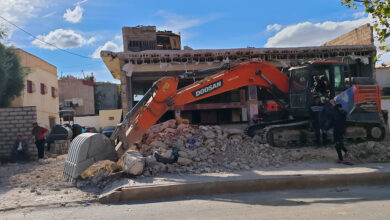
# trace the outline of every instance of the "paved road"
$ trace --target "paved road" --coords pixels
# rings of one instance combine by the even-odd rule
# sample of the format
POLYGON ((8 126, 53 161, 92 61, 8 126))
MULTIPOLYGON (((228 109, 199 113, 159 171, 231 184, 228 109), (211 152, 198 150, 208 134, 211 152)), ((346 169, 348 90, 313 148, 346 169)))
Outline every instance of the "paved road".
POLYGON ((389 219, 390 215, 390 186, 376 186, 374 187, 355 187, 309 190, 298 190, 252 193, 231 194, 211 196, 203 196, 183 198, 174 200, 166 200, 152 201, 140 203, 133 203, 110 205, 93 204, 88 206, 80 205, 72 207, 52 208, 45 208, 30 210, 16 210, 0 213, 0 219, 160 219, 168 219, 172 220, 181 219, 295 219, 359 219, 370 220, 389 219))

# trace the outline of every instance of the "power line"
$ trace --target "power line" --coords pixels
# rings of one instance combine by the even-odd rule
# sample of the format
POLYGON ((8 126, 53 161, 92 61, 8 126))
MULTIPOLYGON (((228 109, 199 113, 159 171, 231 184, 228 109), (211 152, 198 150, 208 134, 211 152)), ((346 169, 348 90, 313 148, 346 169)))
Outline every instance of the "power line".
POLYGON ((23 29, 12 22, 8 20, 1 16, 0 17, 0 18, 22 31, 28 35, 41 42, 56 48, 62 51, 73 55, 78 56, 83 58, 92 59, 94 60, 95 59, 87 56, 86 56, 75 53, 64 49, 60 48, 53 44, 40 39, 34 35, 23 29))

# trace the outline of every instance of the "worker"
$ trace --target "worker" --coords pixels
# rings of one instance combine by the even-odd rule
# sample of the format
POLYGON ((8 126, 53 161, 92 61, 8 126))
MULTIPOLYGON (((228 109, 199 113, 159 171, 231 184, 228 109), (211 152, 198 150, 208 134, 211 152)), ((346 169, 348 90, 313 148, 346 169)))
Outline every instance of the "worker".
POLYGON ((327 135, 329 131, 332 127, 333 121, 333 106, 331 101, 327 101, 324 105, 320 113, 320 119, 319 117, 320 123, 320 132, 322 135, 322 143, 323 145, 327 145, 328 143, 328 137, 327 135))
POLYGON ((328 78, 324 75, 323 74, 320 78, 321 90, 322 95, 326 97, 326 98, 330 98, 329 82, 328 78))
POLYGON ((341 104, 336 104, 334 107, 333 115, 333 119, 334 123, 333 124, 334 130, 334 134, 335 148, 337 152, 339 161, 340 162, 344 163, 344 159, 341 151, 344 151, 345 155, 349 155, 346 153, 348 152, 344 145, 344 138, 345 128, 346 116, 347 114, 343 109, 341 104))
POLYGON ((37 122, 35 122, 31 125, 33 125, 32 134, 35 139, 35 143, 38 151, 38 157, 39 159, 43 159, 44 158, 44 154, 45 136, 48 131, 47 129, 39 126, 37 122))
POLYGON ((311 90, 312 94, 315 95, 322 97, 329 98, 328 81, 326 76, 320 76, 316 75, 312 78, 314 79, 313 86, 311 90))
POLYGON ((312 125, 313 130, 314 128, 316 139, 316 145, 320 145, 321 144, 320 133, 320 112, 321 112, 323 107, 321 103, 320 98, 319 96, 315 96, 313 101, 313 105, 310 108, 311 117, 312 125))
POLYGON ((24 161, 28 160, 28 146, 26 142, 23 139, 21 135, 17 135, 17 141, 16 139, 13 145, 12 152, 12 160, 19 161, 24 161))

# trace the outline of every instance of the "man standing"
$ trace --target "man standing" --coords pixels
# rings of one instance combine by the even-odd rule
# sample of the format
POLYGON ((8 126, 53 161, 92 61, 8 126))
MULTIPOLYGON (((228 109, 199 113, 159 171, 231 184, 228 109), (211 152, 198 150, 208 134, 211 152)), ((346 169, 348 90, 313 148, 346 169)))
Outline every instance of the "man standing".
POLYGON ((332 127, 333 119, 333 106, 331 102, 327 102, 323 107, 321 112, 320 113, 320 129, 322 136, 323 141, 322 143, 323 145, 327 145, 328 143, 328 136, 327 136, 329 129, 333 128, 332 127))
POLYGON ((310 108, 311 118, 312 124, 312 128, 314 129, 316 137, 316 145, 320 145, 321 144, 320 135, 320 112, 321 112, 323 107, 320 101, 320 97, 319 96, 315 96, 313 100, 314 103, 313 104, 310 108))
POLYGON ((35 138, 35 143, 37 147, 38 151, 38 158, 40 159, 44 158, 44 152, 45 136, 48 131, 47 129, 39 126, 37 122, 34 122, 33 125, 32 134, 35 138))
POLYGON ((344 159, 341 151, 345 151, 345 155, 347 155, 347 150, 344 145, 344 144, 345 122, 347 113, 344 111, 341 104, 336 104, 334 108, 333 116, 334 130, 334 135, 335 147, 338 155, 339 161, 339 162, 344 163, 344 159))
POLYGON ((14 143, 12 150, 12 157, 17 161, 24 161, 28 160, 27 150, 28 146, 26 142, 23 140, 21 135, 19 135, 18 134, 17 139, 14 143))

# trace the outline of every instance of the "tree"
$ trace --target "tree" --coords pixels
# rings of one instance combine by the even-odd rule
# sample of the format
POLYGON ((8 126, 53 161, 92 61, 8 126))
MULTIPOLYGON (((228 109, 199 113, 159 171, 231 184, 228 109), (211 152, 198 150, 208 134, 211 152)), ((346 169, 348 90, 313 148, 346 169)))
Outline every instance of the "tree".
MULTIPOLYGON (((13 99, 21 94, 21 93, 24 88, 24 78, 29 73, 28 69, 21 66, 20 60, 17 54, 13 50, 14 48, 6 46, 0 42, 0 107, 8 107, 13 99)), ((2 39, 5 35, 4 31, 0 31, 0 39, 2 39)))
MULTIPOLYGON (((390 0, 342 0, 342 4, 346 5, 347 7, 352 8, 358 9, 358 4, 362 4, 365 8, 365 12, 371 15, 374 19, 374 23, 373 27, 378 36, 378 39, 381 44, 385 43, 386 38, 390 37, 390 26, 389 22, 390 14, 390 0)), ((384 45, 382 45, 378 48, 382 50, 387 50, 387 47, 384 45)))

